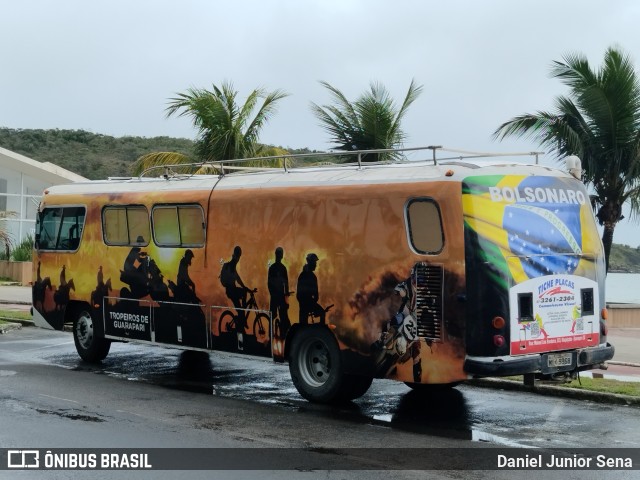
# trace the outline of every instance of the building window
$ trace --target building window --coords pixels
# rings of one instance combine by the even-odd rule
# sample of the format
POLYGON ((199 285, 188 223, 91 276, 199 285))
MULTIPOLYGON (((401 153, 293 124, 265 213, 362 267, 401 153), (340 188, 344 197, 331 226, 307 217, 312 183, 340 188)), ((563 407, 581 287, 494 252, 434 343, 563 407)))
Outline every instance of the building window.
POLYGON ((414 199, 409 201, 406 208, 406 219, 408 236, 411 247, 418 253, 423 254, 437 254, 442 250, 444 243, 444 238, 441 217, 439 209, 435 201, 425 198, 414 199))
POLYGON ((8 193, 7 190, 7 179, 1 178, 0 179, 0 211, 6 211, 7 209, 7 198, 6 194, 8 193))
POLYGON ((152 211, 153 231, 155 242, 158 246, 175 247, 196 247, 203 246, 205 241, 205 225, 203 211, 200 205, 159 205, 154 207, 152 211))
POLYGON ((129 246, 144 246, 148 245, 150 240, 149 217, 146 207, 138 205, 129 205, 125 206, 108 206, 103 209, 102 214, 103 235, 104 241, 107 245, 129 246))
POLYGON ((51 250, 74 251, 78 249, 80 242, 84 226, 86 209, 83 207, 50 207, 45 209, 37 216, 35 244, 37 249, 46 250, 51 250))

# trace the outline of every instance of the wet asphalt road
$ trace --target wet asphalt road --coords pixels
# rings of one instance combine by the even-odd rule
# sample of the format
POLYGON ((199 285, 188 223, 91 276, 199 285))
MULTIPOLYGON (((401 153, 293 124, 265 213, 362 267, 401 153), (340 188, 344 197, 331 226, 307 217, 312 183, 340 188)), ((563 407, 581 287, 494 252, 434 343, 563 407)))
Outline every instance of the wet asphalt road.
MULTIPOLYGON (((356 402, 340 407, 309 404, 300 397, 291 383, 286 365, 220 353, 206 354, 128 344, 114 344, 108 358, 99 366, 83 363, 75 352, 72 334, 29 328, 0 336, 0 448, 30 447, 234 447, 377 447, 406 445, 416 447, 455 447, 504 446, 549 448, 576 447, 640 447, 640 415, 636 408, 517 392, 494 390, 462 385, 432 397, 422 396, 395 382, 376 380, 368 393, 356 402)), ((0 478, 44 478, 36 472, 0 472, 0 478)), ((513 472, 486 472, 473 478, 516 478, 513 472)), ((574 478, 566 472, 538 472, 542 478, 574 478)), ((461 472, 437 472, 433 478, 462 478, 461 472)), ((174 478, 174 474, 138 473, 141 478, 174 478)), ((373 478, 357 471, 334 478, 373 478)), ((638 478, 632 473, 611 472, 613 478, 638 478)), ((91 472, 91 478, 112 478, 108 472, 91 472)), ((90 478, 79 475, 52 477, 50 471, 47 478, 90 478)), ((188 478, 212 478, 191 471, 188 478)), ((395 478, 414 478, 412 472, 403 472, 395 478)), ((241 472, 226 472, 226 479, 238 476, 241 472)), ((599 471, 593 478, 607 478, 608 474, 599 471)), ((590 478, 583 472, 575 478, 590 478)), ((317 472, 320 478, 330 478, 317 472)))

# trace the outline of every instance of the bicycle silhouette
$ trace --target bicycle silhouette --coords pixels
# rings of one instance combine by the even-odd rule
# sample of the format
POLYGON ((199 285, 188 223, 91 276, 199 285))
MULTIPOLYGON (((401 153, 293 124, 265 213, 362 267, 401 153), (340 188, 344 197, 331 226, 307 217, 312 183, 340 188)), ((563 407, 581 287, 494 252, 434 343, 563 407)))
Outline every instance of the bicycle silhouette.
MULTIPOLYGON (((320 318, 321 314, 315 311, 310 311, 308 314, 308 324, 310 325, 314 323, 315 323, 315 318, 320 318)), ((322 307, 322 309, 325 315, 325 324, 326 322, 326 313, 328 313, 334 306, 334 304, 332 304, 326 307, 322 307)))
MULTIPOLYGON (((270 324, 269 315, 260 310, 257 304, 255 297, 256 289, 245 289, 249 295, 249 299, 241 310, 245 313, 245 321, 244 329, 246 334, 246 329, 249 325, 249 316, 252 312, 255 316, 251 331, 258 342, 264 344, 268 343, 270 338, 269 325, 270 324)), ((238 314, 230 310, 226 310, 220 315, 219 322, 219 334, 237 331, 238 314)))

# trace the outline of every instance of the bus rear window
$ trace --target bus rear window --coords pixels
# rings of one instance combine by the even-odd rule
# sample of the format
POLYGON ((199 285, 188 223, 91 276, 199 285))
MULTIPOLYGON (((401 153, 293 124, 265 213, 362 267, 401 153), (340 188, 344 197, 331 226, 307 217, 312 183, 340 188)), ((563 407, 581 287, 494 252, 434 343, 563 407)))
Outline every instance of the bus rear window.
POLYGON ((155 242, 158 246, 178 247, 203 246, 205 241, 204 218, 202 208, 198 205, 163 205, 155 207, 152 211, 153 225, 153 231, 155 242))
POLYGON ((147 246, 149 242, 150 236, 148 211, 145 206, 129 205, 127 206, 108 206, 104 208, 102 214, 103 233, 105 243, 109 245, 147 246))
POLYGON ((407 204, 406 211, 406 217, 408 236, 411 246, 417 253, 424 254, 435 254, 440 252, 443 248, 444 240, 440 212, 438 206, 432 199, 413 199, 407 204))
POLYGON ((37 248, 41 250, 51 250, 74 251, 78 249, 84 225, 86 208, 82 207, 51 207, 44 209, 38 216, 37 222, 35 243, 37 248))

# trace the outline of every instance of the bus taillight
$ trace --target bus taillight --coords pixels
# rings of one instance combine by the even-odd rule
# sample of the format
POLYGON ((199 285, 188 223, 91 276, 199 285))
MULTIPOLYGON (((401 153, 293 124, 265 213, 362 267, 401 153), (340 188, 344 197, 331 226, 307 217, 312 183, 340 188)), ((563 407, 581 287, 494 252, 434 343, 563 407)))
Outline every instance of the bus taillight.
POLYGON ((501 329, 505 327, 506 323, 505 319, 501 316, 497 316, 493 318, 492 322, 492 326, 496 329, 501 329))
POLYGON ((504 336, 500 335, 494 335, 493 340, 494 344, 496 347, 500 347, 504 346, 505 342, 505 340, 504 336))

